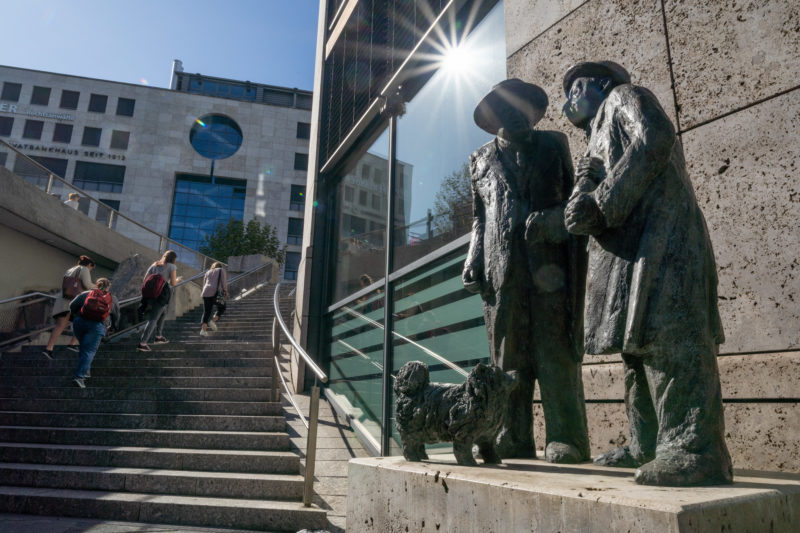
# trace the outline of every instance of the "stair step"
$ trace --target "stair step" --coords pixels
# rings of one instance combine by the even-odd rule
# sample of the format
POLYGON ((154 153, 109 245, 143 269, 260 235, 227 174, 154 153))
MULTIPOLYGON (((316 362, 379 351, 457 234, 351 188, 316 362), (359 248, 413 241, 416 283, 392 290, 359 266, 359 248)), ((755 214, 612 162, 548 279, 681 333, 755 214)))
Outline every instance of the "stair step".
POLYGON ((0 512, 97 518, 151 523, 225 527, 232 528, 294 532, 302 528, 317 529, 325 527, 326 520, 324 511, 315 506, 306 509, 298 502, 246 499, 192 497, 138 493, 0 486, 0 512))
POLYGON ((168 447, 202 449, 267 451, 272 450, 289 450, 290 446, 289 436, 286 432, 218 431, 135 429, 85 428, 44 427, 28 426, 0 426, 0 433, 6 441, 33 443, 149 447, 161 448, 168 447))
POLYGON ((48 426, 125 428, 195 430, 226 431, 279 431, 285 428, 285 418, 281 416, 244 416, 157 414, 81 413, 70 412, 56 413, 44 412, 0 411, 0 425, 25 425, 48 426))
POLYGON ((265 388, 108 388, 92 386, 82 389, 69 382, 68 386, 60 387, 0 387, 0 397, 7 398, 74 399, 97 400, 169 401, 202 401, 259 402, 268 401, 271 391, 265 388))
POLYGON ((224 402, 194 401, 149 401, 127 400, 95 400, 75 399, 45 399, 37 398, 29 399, 7 398, 0 397, 0 404, 7 411, 61 412, 104 413, 159 414, 201 415, 227 415, 248 416, 281 415, 283 411, 280 402, 224 402))
POLYGON ((81 445, 61 445, 7 442, 0 442, 0 462, 13 463, 56 464, 78 466, 126 467, 202 471, 254 473, 299 474, 299 455, 287 451, 223 450, 189 449, 185 448, 159 448, 127 446, 81 445))
POLYGON ((303 477, 298 474, 261 474, 130 468, 125 467, 48 465, 21 463, 0 463, 0 477, 6 484, 18 486, 58 488, 67 486, 73 489, 136 492, 143 492, 155 494, 174 494, 190 496, 265 499, 283 500, 303 498, 303 477))
MULTIPOLYGON (((93 377, 86 381, 87 387, 142 388, 150 387, 203 388, 222 388, 226 387, 245 388, 260 388, 267 389, 271 387, 271 378, 267 377, 114 377, 102 377, 93 377)), ((39 376, 9 376, 3 375, 0 379, 0 387, 20 386, 31 387, 75 386, 69 376, 61 375, 39 376)))
MULTIPOLYGON (((168 367, 247 368, 253 367, 262 368, 267 368, 271 371, 273 358, 264 354, 260 357, 233 357, 221 358, 207 357, 203 358, 191 357, 177 357, 178 353, 172 352, 169 357, 141 358, 106 357, 106 354, 100 354, 92 361, 92 369, 118 367, 130 367, 145 368, 168 367)), ((65 357, 61 358, 56 357, 50 362, 37 354, 33 356, 4 357, 0 362, 0 368, 11 370, 27 367, 48 368, 68 368, 72 369, 76 367, 78 358, 77 354, 70 358, 65 357)))

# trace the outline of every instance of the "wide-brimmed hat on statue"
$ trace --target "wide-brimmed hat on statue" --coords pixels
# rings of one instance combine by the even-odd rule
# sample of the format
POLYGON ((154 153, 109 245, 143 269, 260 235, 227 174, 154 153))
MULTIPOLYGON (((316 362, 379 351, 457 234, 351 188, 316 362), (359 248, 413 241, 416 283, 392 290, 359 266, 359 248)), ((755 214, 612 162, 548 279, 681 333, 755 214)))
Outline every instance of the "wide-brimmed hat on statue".
POLYGON ((515 78, 502 81, 494 86, 477 105, 474 111, 474 121, 482 129, 495 135, 501 126, 500 113, 504 107, 511 107, 520 110, 527 118, 530 126, 535 125, 543 116, 549 103, 545 91, 536 85, 515 78))
POLYGON ((586 62, 580 62, 568 69, 563 78, 563 86, 565 95, 568 95, 573 82, 578 78, 583 77, 606 77, 610 78, 618 84, 627 84, 631 82, 630 76, 624 67, 612 61, 590 61, 586 62))

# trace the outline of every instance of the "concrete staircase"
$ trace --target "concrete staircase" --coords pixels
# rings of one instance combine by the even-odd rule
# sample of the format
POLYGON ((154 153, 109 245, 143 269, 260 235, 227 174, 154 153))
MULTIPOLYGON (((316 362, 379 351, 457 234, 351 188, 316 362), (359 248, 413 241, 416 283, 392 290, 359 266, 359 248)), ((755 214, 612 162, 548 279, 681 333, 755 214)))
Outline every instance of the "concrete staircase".
POLYGON ((27 347, 20 353, 1 355, 0 368, 0 512, 95 518, 139 522, 276 531, 325 528, 326 513, 317 507, 303 508, 300 456, 292 451, 281 404, 268 401, 273 369, 269 335, 272 321, 272 289, 268 286, 242 300, 229 303, 228 313, 219 321, 219 330, 207 338, 199 337, 199 309, 165 327, 169 345, 154 345, 151 353, 136 352, 134 339, 100 346, 85 390, 71 382, 78 355, 60 348, 51 363, 39 354, 41 347, 27 347))

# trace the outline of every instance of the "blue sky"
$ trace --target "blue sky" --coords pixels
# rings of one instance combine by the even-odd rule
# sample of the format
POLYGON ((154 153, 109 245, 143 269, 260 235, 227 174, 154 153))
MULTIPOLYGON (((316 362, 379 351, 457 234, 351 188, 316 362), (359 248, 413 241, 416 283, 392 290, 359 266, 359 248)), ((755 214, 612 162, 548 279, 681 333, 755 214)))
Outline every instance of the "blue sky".
POLYGON ((0 57, 0 64, 10 66, 162 87, 168 86, 172 59, 182 59, 185 71, 227 78, 311 90, 313 85, 318 0, 7 0, 0 3, 0 16, 4 21, 0 57))

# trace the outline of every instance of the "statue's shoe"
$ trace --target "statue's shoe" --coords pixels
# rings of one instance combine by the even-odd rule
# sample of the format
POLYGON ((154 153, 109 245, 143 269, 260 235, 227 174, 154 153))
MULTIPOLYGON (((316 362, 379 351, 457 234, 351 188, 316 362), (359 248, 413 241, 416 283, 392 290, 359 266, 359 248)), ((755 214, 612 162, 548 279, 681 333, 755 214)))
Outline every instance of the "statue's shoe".
POLYGON ((525 442, 520 442, 513 438, 512 434, 505 428, 504 428, 496 439, 495 451, 500 458, 529 458, 534 459, 537 457, 535 447, 531 438, 525 442))
POLYGON ((678 450, 657 454, 655 459, 643 465, 635 471, 634 480, 638 483, 644 485, 669 486, 703 486, 729 484, 733 482, 732 466, 728 457, 715 456, 710 454, 703 455, 678 450))
POLYGON ((634 468, 639 466, 643 463, 637 459, 632 455, 628 446, 622 446, 603 453, 595 457, 593 461, 595 465, 612 467, 629 468, 634 468))
POLYGON ((545 452, 545 457, 548 462, 562 464, 576 464, 588 460, 589 456, 588 450, 583 452, 576 446, 570 444, 553 441, 547 444, 545 452))

